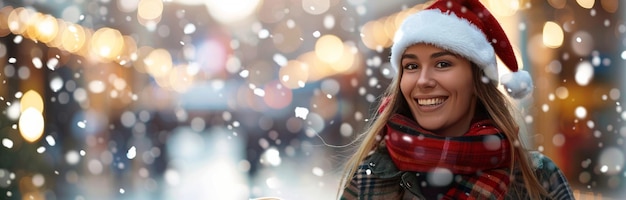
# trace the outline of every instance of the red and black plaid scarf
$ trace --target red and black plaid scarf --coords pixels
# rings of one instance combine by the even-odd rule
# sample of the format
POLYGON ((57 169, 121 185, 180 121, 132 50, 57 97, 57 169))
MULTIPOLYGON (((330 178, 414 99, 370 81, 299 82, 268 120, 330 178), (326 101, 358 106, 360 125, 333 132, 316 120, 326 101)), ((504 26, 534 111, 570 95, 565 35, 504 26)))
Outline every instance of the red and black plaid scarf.
POLYGON ((445 195, 443 199, 503 199, 506 195, 510 180, 507 168, 510 168, 510 144, 505 135, 488 120, 477 121, 472 123, 468 132, 462 136, 456 137, 442 137, 423 129, 413 120, 399 114, 394 114, 386 126, 386 145, 394 163, 399 170, 406 171, 424 172, 428 173, 437 168, 445 168, 462 179, 455 178, 455 182, 445 195))

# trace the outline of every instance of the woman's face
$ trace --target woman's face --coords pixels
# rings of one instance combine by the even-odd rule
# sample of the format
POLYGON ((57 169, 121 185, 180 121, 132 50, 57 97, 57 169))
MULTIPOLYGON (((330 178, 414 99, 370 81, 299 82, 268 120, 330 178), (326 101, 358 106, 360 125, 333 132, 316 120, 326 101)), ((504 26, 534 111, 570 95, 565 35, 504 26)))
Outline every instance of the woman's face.
POLYGON ((402 94, 406 101, 414 118, 422 128, 443 136, 459 136, 464 134, 468 130, 471 120, 474 115, 476 103, 476 97, 474 93, 471 62, 468 60, 453 53, 429 44, 416 44, 406 49, 401 59, 401 72, 400 87, 402 94))

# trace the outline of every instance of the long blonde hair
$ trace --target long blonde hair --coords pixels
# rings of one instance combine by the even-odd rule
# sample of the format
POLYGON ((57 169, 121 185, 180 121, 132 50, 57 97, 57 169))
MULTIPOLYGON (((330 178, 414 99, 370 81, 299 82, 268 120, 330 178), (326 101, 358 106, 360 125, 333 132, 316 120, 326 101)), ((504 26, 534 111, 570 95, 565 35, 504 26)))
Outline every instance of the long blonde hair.
MULTIPOLYGON (((517 167, 521 171, 523 180, 527 193, 531 199, 537 199, 548 196, 548 192, 544 189, 535 175, 528 151, 521 144, 519 134, 519 127, 513 115, 514 111, 514 107, 508 96, 499 90, 495 82, 483 83, 484 75, 481 69, 472 63, 472 72, 475 93, 479 101, 477 102, 488 112, 489 116, 500 130, 510 139, 511 145, 511 166, 517 167)), ((348 160, 344 168, 344 172, 340 182, 341 186, 338 192, 338 196, 349 185, 351 180, 356 172, 358 167, 368 155, 376 149, 383 137, 381 134, 387 122, 394 113, 401 113, 405 114, 409 110, 406 101, 401 94, 399 85, 402 73, 401 67, 382 97, 384 100, 379 101, 377 109, 386 102, 385 108, 374 113, 371 120, 363 134, 359 135, 353 144, 360 144, 354 153, 348 160)), ((513 171, 511 167, 510 176, 514 178, 513 171)))

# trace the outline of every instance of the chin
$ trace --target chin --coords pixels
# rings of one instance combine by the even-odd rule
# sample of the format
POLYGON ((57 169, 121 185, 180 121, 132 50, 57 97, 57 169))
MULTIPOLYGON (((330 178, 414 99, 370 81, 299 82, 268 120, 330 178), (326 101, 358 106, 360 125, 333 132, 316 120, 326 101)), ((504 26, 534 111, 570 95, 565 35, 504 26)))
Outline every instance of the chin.
POLYGON ((420 126, 420 127, 424 129, 432 132, 433 131, 437 130, 441 128, 441 126, 438 126, 439 123, 435 122, 432 122, 424 120, 417 120, 417 122, 420 126), (424 124, 426 125, 423 125, 424 124))

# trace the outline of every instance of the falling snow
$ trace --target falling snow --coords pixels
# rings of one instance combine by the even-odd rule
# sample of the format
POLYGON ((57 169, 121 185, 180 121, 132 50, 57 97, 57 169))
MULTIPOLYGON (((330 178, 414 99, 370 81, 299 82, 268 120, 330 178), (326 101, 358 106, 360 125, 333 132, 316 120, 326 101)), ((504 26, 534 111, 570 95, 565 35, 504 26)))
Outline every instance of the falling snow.
POLYGON ((296 107, 295 110, 295 117, 300 118, 304 120, 306 120, 307 117, 309 113, 309 110, 306 108, 300 107, 296 107))
POLYGON ((5 147, 10 149, 11 147, 12 149, 14 144, 13 141, 7 138, 3 138, 2 141, 2 145, 5 147))
POLYGON ((137 154, 135 146, 133 146, 129 149, 128 150, 126 154, 126 157, 129 159, 133 159, 135 158, 137 154))

